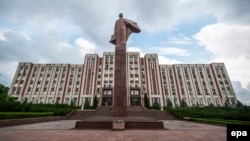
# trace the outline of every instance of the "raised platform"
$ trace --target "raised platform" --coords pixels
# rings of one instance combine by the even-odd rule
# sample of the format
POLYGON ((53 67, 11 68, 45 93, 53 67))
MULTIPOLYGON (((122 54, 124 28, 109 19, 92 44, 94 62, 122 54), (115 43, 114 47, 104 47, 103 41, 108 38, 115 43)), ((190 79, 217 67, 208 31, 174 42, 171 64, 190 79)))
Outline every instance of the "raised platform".
POLYGON ((107 129, 109 130, 114 129, 113 124, 113 122, 115 122, 119 120, 122 120, 124 123, 125 129, 164 129, 164 126, 162 121, 158 121, 150 118, 140 117, 94 117, 96 118, 91 118, 76 122, 75 129, 107 129))

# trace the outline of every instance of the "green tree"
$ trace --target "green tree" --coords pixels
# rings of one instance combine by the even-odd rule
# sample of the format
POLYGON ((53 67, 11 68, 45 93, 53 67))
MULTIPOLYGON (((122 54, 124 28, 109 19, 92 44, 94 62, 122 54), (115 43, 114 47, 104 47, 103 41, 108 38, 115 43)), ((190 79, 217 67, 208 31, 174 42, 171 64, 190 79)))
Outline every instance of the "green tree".
POLYGON ((184 99, 182 99, 181 103, 181 107, 187 107, 188 106, 184 99))
POLYGON ((90 109, 90 103, 87 97, 84 103, 84 109, 90 109))
POLYGON ((144 107, 148 108, 149 106, 149 100, 146 92, 144 95, 144 107))
POLYGON ((22 112, 26 112, 30 111, 32 104, 30 101, 29 103, 27 98, 25 98, 21 105, 21 110, 22 112))
POLYGON ((238 99, 237 102, 236 107, 243 107, 244 106, 238 99))
POLYGON ((209 107, 215 107, 213 103, 211 103, 210 102, 209 107))
POLYGON ((70 104, 70 106, 74 106, 75 104, 73 100, 74 99, 71 99, 70 104))
POLYGON ((18 102, 12 97, 8 95, 8 92, 9 88, 4 86, 5 85, 0 84, 0 111, 7 111, 12 112, 19 111, 21 107, 20 104, 20 102, 18 102))
POLYGON ((172 103, 170 99, 168 97, 167 102, 167 107, 172 107, 172 103))
POLYGON ((229 98, 228 100, 227 96, 225 101, 224 105, 225 103, 225 108, 230 108, 229 98))
POLYGON ((199 107, 200 107, 200 104, 197 102, 196 106, 199 107))
POLYGON ((95 109, 98 107, 98 100, 96 95, 95 94, 94 100, 94 104, 93 105, 95 109))
POLYGON ((156 100, 153 104, 152 108, 155 109, 160 109, 161 108, 160 105, 156 100))

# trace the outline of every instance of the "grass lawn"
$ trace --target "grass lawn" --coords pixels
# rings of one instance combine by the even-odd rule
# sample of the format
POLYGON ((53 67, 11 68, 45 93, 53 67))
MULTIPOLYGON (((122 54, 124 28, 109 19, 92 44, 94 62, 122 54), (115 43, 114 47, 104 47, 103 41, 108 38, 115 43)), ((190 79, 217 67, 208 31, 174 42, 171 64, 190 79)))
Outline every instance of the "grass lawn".
POLYGON ((0 112, 0 120, 9 119, 16 119, 25 118, 29 118, 44 117, 49 117, 54 115, 54 112, 0 112))
POLYGON ((195 121, 207 123, 222 124, 222 125, 231 124, 241 124, 250 125, 250 121, 246 121, 234 120, 217 119, 205 118, 192 118, 189 120, 194 121, 195 121))

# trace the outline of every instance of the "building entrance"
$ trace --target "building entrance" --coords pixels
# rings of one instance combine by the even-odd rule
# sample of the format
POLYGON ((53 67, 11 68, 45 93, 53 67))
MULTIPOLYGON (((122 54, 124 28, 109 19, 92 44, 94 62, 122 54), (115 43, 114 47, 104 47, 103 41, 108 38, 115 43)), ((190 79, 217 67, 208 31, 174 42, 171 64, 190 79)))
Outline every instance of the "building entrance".
POLYGON ((130 105, 133 106, 140 106, 140 98, 131 98, 130 101, 130 105))
POLYGON ((112 98, 110 97, 103 97, 102 104, 104 106, 112 106, 112 98))

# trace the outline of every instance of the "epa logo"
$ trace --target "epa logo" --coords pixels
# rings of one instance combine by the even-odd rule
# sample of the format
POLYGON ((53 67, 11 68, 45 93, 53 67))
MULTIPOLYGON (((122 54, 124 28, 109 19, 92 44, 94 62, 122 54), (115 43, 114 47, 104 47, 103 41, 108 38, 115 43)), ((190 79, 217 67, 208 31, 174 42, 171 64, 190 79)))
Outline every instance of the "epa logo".
POLYGON ((245 141, 245 140, 249 141, 249 140, 248 136, 250 135, 246 134, 250 132, 250 125, 234 125, 230 124, 232 125, 227 125, 227 141, 245 141))
POLYGON ((231 131, 231 136, 236 136, 236 138, 240 137, 241 136, 247 136, 247 131, 231 131))

